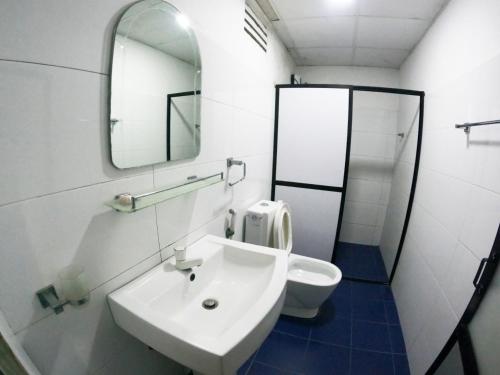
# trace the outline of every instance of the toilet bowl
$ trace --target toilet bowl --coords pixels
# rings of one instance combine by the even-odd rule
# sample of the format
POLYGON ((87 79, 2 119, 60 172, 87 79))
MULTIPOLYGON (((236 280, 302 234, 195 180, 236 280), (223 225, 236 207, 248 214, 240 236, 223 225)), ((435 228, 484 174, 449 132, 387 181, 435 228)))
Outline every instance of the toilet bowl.
POLYGON ((285 302, 282 314, 305 318, 312 318, 317 315, 319 308, 330 295, 339 283, 342 277, 341 271, 334 265, 325 261, 290 253, 289 257, 288 270, 287 289, 285 302))
POLYGON ((287 290, 282 314, 303 318, 312 318, 316 316, 322 303, 327 299, 339 283, 342 277, 341 269, 330 263, 316 259, 291 253, 293 244, 291 213, 288 205, 284 202, 260 201, 248 209, 245 222, 245 241, 254 244, 272 247, 288 252, 289 256, 287 290))

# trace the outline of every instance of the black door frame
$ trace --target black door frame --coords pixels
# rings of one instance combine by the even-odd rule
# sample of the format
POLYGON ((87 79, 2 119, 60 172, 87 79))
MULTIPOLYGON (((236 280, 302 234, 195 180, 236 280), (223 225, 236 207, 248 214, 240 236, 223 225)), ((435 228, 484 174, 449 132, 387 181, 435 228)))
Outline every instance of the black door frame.
POLYGON ((183 92, 171 93, 167 94, 167 98, 166 121, 166 143, 167 147, 166 154, 166 161, 171 161, 171 111, 172 99, 177 97, 192 96, 201 95, 201 90, 195 90, 191 91, 187 91, 183 92))
POLYGON ((425 92, 421 91, 403 89, 386 87, 350 85, 332 84, 281 84, 275 86, 275 111, 274 132, 273 155, 272 183, 271 188, 271 200, 275 200, 275 192, 276 186, 286 186, 319 190, 342 192, 338 223, 337 225, 335 242, 331 262, 335 263, 335 251, 338 245, 343 216, 348 177, 352 131, 353 103, 354 91, 374 92, 415 96, 419 97, 419 119, 416 154, 410 194, 403 227, 396 255, 391 272, 390 271, 389 283, 370 280, 357 279, 344 277, 345 279, 382 284, 389 284, 393 281, 400 258, 404 244, 411 214, 418 177, 421 149, 424 118, 424 106, 425 92), (279 96, 281 88, 324 88, 345 89, 349 89, 348 129, 344 177, 342 186, 329 186, 299 183, 291 181, 284 181, 276 180, 277 149, 278 141, 279 105, 279 96))
POLYGON ((479 372, 473 346, 468 327, 479 307, 494 277, 500 261, 500 224, 488 259, 484 257, 481 261, 474 279, 473 284, 476 288, 458 324, 445 345, 433 363, 427 371, 425 375, 431 375, 435 374, 439 367, 444 361, 455 345, 458 343, 465 375, 478 375, 479 372))

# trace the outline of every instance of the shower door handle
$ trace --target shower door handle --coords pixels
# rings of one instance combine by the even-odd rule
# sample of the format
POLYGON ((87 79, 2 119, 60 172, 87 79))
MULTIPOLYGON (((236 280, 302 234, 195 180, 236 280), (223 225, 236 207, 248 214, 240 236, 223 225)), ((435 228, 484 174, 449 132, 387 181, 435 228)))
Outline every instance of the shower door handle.
POLYGON ((480 263, 479 267, 473 281, 473 285, 477 288, 479 284, 479 280, 482 275, 486 264, 488 263, 489 259, 487 258, 483 258, 480 263))

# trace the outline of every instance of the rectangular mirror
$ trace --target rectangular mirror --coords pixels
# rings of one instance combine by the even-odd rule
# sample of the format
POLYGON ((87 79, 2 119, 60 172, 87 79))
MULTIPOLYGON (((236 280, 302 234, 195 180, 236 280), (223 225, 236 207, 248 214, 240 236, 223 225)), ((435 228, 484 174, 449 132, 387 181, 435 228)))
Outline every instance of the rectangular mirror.
POLYGON ((112 163, 118 168, 123 169, 161 163, 169 161, 193 158, 200 152, 201 62, 196 38, 187 18, 171 5, 161 0, 145 0, 133 4, 124 12, 115 29, 111 68, 110 99, 110 114, 109 127, 112 163))

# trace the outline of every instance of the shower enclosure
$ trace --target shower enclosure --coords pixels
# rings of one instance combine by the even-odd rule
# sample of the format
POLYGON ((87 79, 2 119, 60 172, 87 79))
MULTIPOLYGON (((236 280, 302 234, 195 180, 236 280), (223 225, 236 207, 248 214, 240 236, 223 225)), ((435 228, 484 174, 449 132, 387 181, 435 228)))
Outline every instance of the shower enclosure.
POLYGON ((288 201, 293 214, 294 252, 333 262, 343 271, 343 278, 388 284, 392 280, 402 248, 411 211, 417 178, 423 122, 424 92, 389 88, 341 85, 301 84, 301 85, 276 85, 275 130, 272 199, 288 201))

